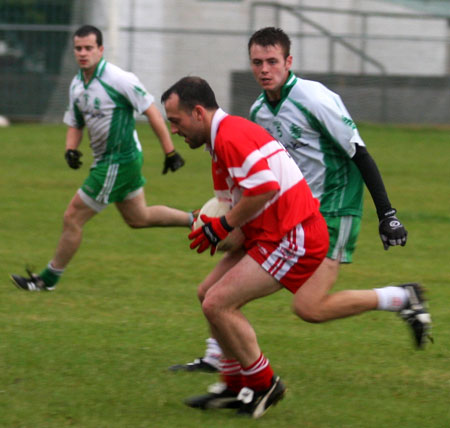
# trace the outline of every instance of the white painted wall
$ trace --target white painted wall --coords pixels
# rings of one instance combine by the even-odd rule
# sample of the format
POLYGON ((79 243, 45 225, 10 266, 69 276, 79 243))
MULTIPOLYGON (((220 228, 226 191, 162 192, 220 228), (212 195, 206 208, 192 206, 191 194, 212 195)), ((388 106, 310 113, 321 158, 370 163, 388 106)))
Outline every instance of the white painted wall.
MULTIPOLYGON (((249 33, 249 15, 251 0, 233 1, 201 0, 92 0, 90 23, 100 26, 104 30, 105 40, 105 55, 107 59, 109 49, 116 60, 116 64, 137 74, 150 92, 158 98, 165 89, 184 75, 199 75, 207 79, 215 91, 219 103, 227 110, 230 104, 230 71, 248 69, 247 44, 249 33), (108 32, 108 20, 115 15, 119 27, 133 27, 141 30, 132 35, 123 30, 115 35, 108 32), (230 35, 214 34, 215 30, 235 32, 230 35), (112 14, 110 7, 114 4, 118 7, 117 15, 112 14), (196 30, 211 31, 211 34, 194 34, 196 30), (108 44, 116 39, 113 51, 108 44)), ((390 74, 407 75, 442 75, 446 73, 447 59, 447 45, 437 40, 447 37, 447 22, 443 19, 421 21, 385 18, 374 18, 369 21, 368 34, 377 38, 367 43, 367 53, 382 63, 390 74), (435 38, 437 41, 418 41, 386 40, 386 36, 435 38)), ((294 70, 308 72, 328 72, 328 43, 325 39, 314 37, 318 32, 283 12, 276 21, 277 16, 272 10, 265 8, 257 11, 255 29, 270 25, 279 25, 291 36, 293 44, 294 70), (292 36, 300 32, 306 32, 311 36, 298 39, 292 36)), ((284 4, 347 9, 367 11, 400 12, 413 12, 383 1, 369 0, 288 0, 277 2, 284 4)), ((346 15, 327 15, 309 12, 307 16, 314 19, 337 35, 360 34, 361 19, 346 15)), ((360 73, 360 62, 356 56, 339 47, 336 51, 336 72, 360 73)), ((345 39, 358 46, 360 42, 352 38, 345 39)), ((367 72, 376 73, 375 67, 367 66, 367 72)))

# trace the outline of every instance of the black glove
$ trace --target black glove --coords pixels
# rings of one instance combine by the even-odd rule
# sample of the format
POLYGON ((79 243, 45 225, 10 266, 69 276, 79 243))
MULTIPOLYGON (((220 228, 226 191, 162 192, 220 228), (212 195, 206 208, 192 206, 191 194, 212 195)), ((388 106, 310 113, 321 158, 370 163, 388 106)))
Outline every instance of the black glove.
POLYGON ((385 250, 388 250, 389 246, 394 246, 398 245, 405 246, 407 239, 407 232, 402 224, 395 215, 397 210, 393 209, 384 214, 380 219, 379 228, 379 233, 385 250))
POLYGON ((80 160, 81 156, 82 158, 82 154, 80 151, 76 150, 68 149, 65 153, 65 159, 70 168, 74 169, 78 169, 83 164, 80 160))
POLYGON ((167 173, 169 169, 173 172, 182 167, 185 163, 184 159, 174 150, 173 151, 165 155, 164 168, 162 173, 165 174, 167 173))

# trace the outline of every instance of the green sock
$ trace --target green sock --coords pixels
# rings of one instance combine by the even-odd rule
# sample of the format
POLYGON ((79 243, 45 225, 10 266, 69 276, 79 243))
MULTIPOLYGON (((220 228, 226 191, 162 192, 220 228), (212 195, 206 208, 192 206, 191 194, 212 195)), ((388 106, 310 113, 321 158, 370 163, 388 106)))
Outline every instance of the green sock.
POLYGON ((43 269, 39 274, 39 275, 46 285, 48 287, 52 287, 56 285, 60 279, 61 276, 64 271, 64 269, 61 270, 53 268, 50 263, 49 263, 46 268, 43 269))

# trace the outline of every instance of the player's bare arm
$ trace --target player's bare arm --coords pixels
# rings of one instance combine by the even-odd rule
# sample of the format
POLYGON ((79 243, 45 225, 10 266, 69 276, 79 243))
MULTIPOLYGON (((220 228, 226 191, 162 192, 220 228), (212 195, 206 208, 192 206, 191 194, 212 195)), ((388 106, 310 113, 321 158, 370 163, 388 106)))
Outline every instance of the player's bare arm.
POLYGON ((144 112, 144 114, 147 118, 160 143, 165 156, 163 171, 164 175, 170 170, 174 172, 185 164, 184 159, 176 152, 163 116, 155 105, 151 104, 144 112))
POLYGON ((271 191, 261 194, 253 196, 243 196, 239 202, 226 214, 226 220, 229 225, 234 228, 246 223, 250 219, 254 216, 261 210, 262 210, 266 203, 272 199, 278 191, 272 189, 271 191))
POLYGON ((80 145, 82 140, 83 134, 83 133, 82 129, 80 129, 73 127, 68 127, 66 135, 66 150, 77 150, 80 145))
POLYGON ((158 139, 165 154, 167 154, 174 151, 174 146, 172 141, 164 119, 162 115, 158 109, 155 104, 151 104, 143 113, 147 118, 151 127, 155 133, 158 139))

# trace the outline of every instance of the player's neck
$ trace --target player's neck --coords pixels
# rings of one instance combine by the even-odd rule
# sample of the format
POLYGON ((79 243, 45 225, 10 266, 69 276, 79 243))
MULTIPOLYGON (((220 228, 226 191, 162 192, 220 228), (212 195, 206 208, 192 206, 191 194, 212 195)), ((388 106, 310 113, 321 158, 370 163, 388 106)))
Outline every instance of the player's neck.
POLYGON ((83 77, 85 84, 89 83, 93 76, 95 71, 95 67, 94 69, 84 70, 82 72, 83 77))
POLYGON ((281 99, 282 87, 278 87, 277 89, 273 90, 266 90, 266 94, 267 98, 271 103, 273 102, 277 102, 281 99))
POLYGON ((271 106, 272 108, 276 108, 280 102, 281 100, 281 98, 279 97, 275 99, 272 99, 268 98, 268 102, 271 106))
POLYGON ((218 109, 212 109, 210 110, 206 110, 205 113, 205 122, 204 120, 205 125, 207 140, 207 144, 211 144, 211 134, 212 124, 213 118, 218 109))
POLYGON ((290 76, 289 72, 288 71, 283 82, 283 84, 271 90, 266 90, 266 94, 268 101, 272 104, 278 104, 280 101, 282 97, 283 89, 290 76))
POLYGON ((82 70, 82 72, 85 84, 88 84, 92 79, 95 74, 97 67, 99 63, 98 63, 93 66, 82 70))

